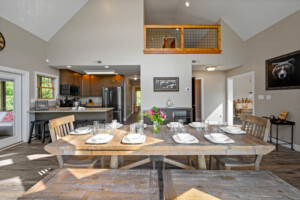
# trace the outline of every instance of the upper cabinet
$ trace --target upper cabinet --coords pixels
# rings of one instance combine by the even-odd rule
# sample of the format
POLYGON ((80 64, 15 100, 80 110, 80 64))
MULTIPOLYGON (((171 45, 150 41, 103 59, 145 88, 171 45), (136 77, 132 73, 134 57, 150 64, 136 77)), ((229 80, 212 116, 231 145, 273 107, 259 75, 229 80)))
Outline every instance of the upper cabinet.
POLYGON ((144 53, 147 54, 221 54, 221 36, 220 25, 144 25, 144 53))
POLYGON ((124 75, 83 75, 73 71, 66 69, 61 69, 60 72, 60 84, 63 85, 70 85, 79 86, 80 88, 80 95, 78 96, 102 96, 102 87, 123 87, 124 85, 124 75))

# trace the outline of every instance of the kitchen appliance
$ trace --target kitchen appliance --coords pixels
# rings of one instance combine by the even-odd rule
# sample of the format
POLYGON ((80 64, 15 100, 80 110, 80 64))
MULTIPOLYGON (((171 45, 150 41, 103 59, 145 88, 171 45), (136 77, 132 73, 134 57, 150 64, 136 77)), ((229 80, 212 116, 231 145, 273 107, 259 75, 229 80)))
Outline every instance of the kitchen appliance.
POLYGON ((80 94, 80 86, 76 86, 72 85, 61 84, 60 87, 60 95, 66 95, 79 96, 80 94))
POLYGON ((117 120, 118 120, 119 124, 123 122, 124 112, 124 102, 123 91, 124 93, 123 87, 103 87, 102 90, 102 106, 105 107, 112 107, 114 108, 113 113, 113 118, 117 120))
POLYGON ((64 100, 61 100, 60 98, 60 107, 73 107, 73 106, 75 99, 71 100, 69 100, 66 96, 64 100))

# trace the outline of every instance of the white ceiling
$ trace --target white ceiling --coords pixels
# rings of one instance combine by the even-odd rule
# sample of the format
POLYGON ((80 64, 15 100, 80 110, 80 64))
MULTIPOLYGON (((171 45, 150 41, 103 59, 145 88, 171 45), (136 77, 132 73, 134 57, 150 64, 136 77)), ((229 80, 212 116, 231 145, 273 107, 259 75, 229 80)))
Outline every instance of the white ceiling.
POLYGON ((56 32, 62 28, 64 24, 70 20, 78 10, 84 6, 88 0, 0 0, 0 16, 9 21, 17 25, 35 35, 46 41, 48 41, 54 36, 56 32))
MULTIPOLYGON (((146 24, 215 24, 221 18, 225 20, 242 39, 246 40, 264 30, 270 26, 300 9, 300 0, 188 0, 190 3, 190 8, 185 6, 185 0, 145 0, 145 16, 146 24)), ((88 0, 0 0, 0 16, 30 32, 48 42, 55 34, 59 30, 86 4, 88 0)))
MULTIPOLYGON (((119 74, 120 74, 131 77, 140 77, 140 66, 138 65, 128 66, 130 65, 110 65, 108 69, 104 68, 106 67, 102 65, 88 66, 82 66, 76 65, 78 66, 72 66, 70 70, 83 74, 85 74, 84 70, 114 70, 119 74)), ((58 69, 67 69, 66 66, 51 66, 58 69)))
POLYGON ((257 34, 300 9, 300 0, 188 0, 190 3, 190 7, 185 6, 185 0, 145 0, 145 18, 146 24, 215 24, 221 18, 226 21, 243 40, 246 40, 257 34))

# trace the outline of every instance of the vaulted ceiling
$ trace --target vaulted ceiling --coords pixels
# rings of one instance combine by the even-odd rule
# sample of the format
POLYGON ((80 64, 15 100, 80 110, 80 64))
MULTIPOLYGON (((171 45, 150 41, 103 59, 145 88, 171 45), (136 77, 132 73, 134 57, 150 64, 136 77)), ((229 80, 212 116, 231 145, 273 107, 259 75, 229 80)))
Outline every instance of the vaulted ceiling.
POLYGON ((228 23, 237 34, 244 40, 246 40, 257 34, 300 9, 300 0, 145 0, 145 20, 146 24, 215 24, 221 18, 228 23), (189 7, 184 6, 186 1, 188 1, 190 5, 189 7))
MULTIPOLYGON (((215 24, 221 18, 226 21, 241 38, 246 40, 300 9, 300 0, 188 0, 191 6, 187 7, 185 5, 186 0, 145 0, 145 18, 146 24, 215 24)), ((89 1, 87 0, 0 0, 0 16, 30 32, 48 42, 55 34, 59 30, 89 1)))

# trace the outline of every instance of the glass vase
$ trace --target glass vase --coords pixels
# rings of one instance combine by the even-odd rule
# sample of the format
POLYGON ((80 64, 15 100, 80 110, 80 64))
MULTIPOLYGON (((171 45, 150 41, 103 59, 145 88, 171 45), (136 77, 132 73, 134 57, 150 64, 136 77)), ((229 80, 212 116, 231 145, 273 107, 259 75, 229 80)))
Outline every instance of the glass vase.
POLYGON ((156 121, 154 121, 153 124, 153 133, 159 133, 160 131, 160 124, 156 121))

